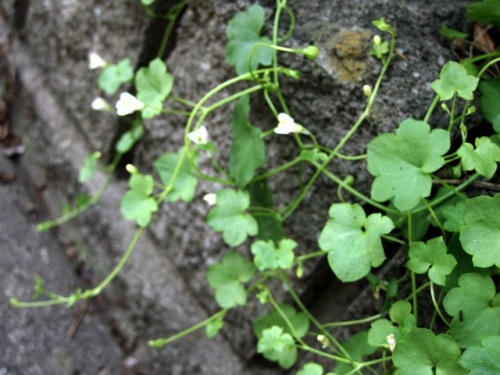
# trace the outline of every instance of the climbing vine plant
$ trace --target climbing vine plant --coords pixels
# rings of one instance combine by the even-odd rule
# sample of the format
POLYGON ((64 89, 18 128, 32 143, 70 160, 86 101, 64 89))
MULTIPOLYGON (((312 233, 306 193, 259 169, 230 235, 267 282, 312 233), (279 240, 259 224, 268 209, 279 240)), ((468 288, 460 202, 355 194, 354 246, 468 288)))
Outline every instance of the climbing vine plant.
MULTIPOLYGON (((113 111, 130 121, 130 127, 116 144, 117 156, 108 168, 110 177, 120 157, 131 149, 145 133, 144 120, 173 113, 186 116, 184 146, 160 155, 152 164, 155 173, 145 174, 132 165, 126 167, 131 176, 119 209, 124 217, 137 223, 138 230, 120 262, 98 286, 64 296, 45 290, 41 278, 35 278, 35 301, 10 301, 16 307, 38 307, 59 304, 71 306, 80 300, 96 296, 117 276, 161 205, 179 201, 191 202, 195 198, 198 180, 214 181, 223 188, 203 197, 211 207, 206 218, 207 226, 220 235, 231 250, 207 269, 207 281, 221 310, 197 325, 168 338, 154 338, 149 343, 153 348, 167 345, 198 328, 205 328, 209 338, 218 334, 228 311, 253 299, 270 307, 269 313, 256 319, 253 326, 259 354, 287 369, 295 365, 302 350, 332 361, 328 368, 310 361, 295 372, 299 375, 382 373, 387 374, 500 374, 500 295, 494 281, 500 266, 500 194, 469 197, 465 189, 476 181, 494 178, 500 158, 500 79, 487 77, 486 71, 500 62, 500 52, 495 51, 458 62, 447 62, 431 86, 436 94, 423 119, 407 118, 393 132, 376 136, 366 146, 366 154, 345 156, 340 151, 367 119, 394 54, 396 38, 393 28, 382 18, 372 23, 379 34, 373 38, 372 55, 383 66, 375 83, 362 87, 367 105, 358 119, 333 148, 320 145, 308 124, 296 122, 279 87, 281 79, 300 79, 300 72, 278 64, 290 54, 300 54, 313 61, 320 51, 313 44, 298 50, 285 46, 294 29, 294 17, 285 0, 277 0, 271 36, 261 35, 267 17, 261 5, 253 5, 234 16, 227 26, 226 60, 238 75, 214 88, 197 101, 171 96, 175 80, 160 57, 134 72, 128 59, 109 64, 93 52, 90 56, 90 67, 101 70, 97 85, 107 95, 117 94, 124 84, 133 83, 137 94, 123 92, 114 107, 101 97, 91 103, 95 110, 113 111), (305 262, 325 256, 334 275, 345 284, 367 278, 386 299, 385 308, 374 316, 350 322, 321 322, 313 316, 295 292, 290 276, 302 277, 305 262), (353 195, 355 202, 344 201, 341 195, 330 207, 315 250, 298 256, 299 243, 282 229, 321 175, 353 195), (253 205, 269 196, 266 179, 305 162, 316 170, 285 209, 253 205), (233 106, 228 169, 218 162, 219 152, 205 123, 211 112, 223 106, 233 106), (369 197, 357 189, 353 176, 338 176, 329 168, 340 158, 351 160, 365 159, 368 172, 373 178, 369 197), (293 137, 297 149, 294 161, 264 172, 269 137, 293 137), (377 277, 375 269, 386 262, 385 245, 392 243, 407 254, 406 273, 398 280, 386 281, 377 277), (267 131, 250 121, 252 95, 261 95, 276 120, 275 127, 267 131), (471 115, 480 110, 493 135, 474 138, 468 134, 471 115), (278 301, 269 283, 278 281, 286 287, 293 305, 278 301), (423 321, 420 313, 420 295, 428 295, 434 310, 432 319, 423 321), (200 156, 208 155, 218 173, 212 176, 200 171, 200 156), (341 343, 332 328, 352 325, 354 336, 341 343), (436 128, 430 119, 437 110, 448 115, 448 128, 436 128), (281 37, 278 31, 283 14, 291 21, 288 32, 281 37), (222 90, 244 87, 223 99, 215 99, 222 90), (304 338, 312 334, 318 339, 314 345, 304 338), (249 244, 250 253, 241 252, 241 244, 249 244), (172 102, 184 106, 183 110, 171 109, 172 102), (356 329, 359 324, 371 324, 368 330, 356 329), (441 179, 442 172, 447 172, 454 180, 441 179), (405 297, 396 290, 409 290, 405 297), (480 108, 472 104, 476 97, 480 108)), ((486 0, 468 6, 468 15, 476 21, 500 26, 500 0, 486 0)), ((94 196, 82 198, 61 218, 39 224, 40 231, 67 221, 98 202, 106 186, 94 196)), ((92 178, 102 157, 99 152, 88 155, 78 176, 83 183, 92 178)), ((169 20, 165 41, 185 3, 181 2, 162 17, 169 20)), ((149 14, 153 0, 141 0, 149 14)), ((157 55, 162 56, 165 42, 157 55)))

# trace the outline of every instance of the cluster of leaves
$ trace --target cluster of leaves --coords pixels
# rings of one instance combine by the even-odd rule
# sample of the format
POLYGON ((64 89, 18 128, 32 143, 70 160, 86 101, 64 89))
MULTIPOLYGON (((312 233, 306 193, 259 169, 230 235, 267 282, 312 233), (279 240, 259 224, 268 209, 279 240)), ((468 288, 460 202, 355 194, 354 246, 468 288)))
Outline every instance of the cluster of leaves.
MULTIPOLYGON (((276 50, 302 54, 309 58, 311 49, 295 50, 278 45, 287 39, 261 35, 265 19, 265 9, 254 5, 233 17, 227 28, 226 62, 235 68, 238 77, 214 89, 197 103, 179 101, 188 106, 185 143, 179 150, 165 152, 153 162, 153 173, 143 174, 132 166, 128 189, 122 199, 120 209, 124 217, 134 221, 142 230, 148 226, 154 214, 164 202, 193 201, 199 179, 215 180, 225 186, 218 191, 207 217, 207 225, 232 249, 207 270, 207 279, 222 310, 203 324, 211 338, 224 326, 223 318, 228 309, 245 305, 252 296, 270 307, 270 313, 257 319, 253 326, 257 342, 257 352, 284 368, 291 368, 297 361, 299 350, 306 350, 332 360, 335 374, 352 374, 381 365, 385 372, 399 374, 482 374, 499 372, 500 316, 500 298, 492 278, 500 268, 498 245, 500 241, 500 194, 468 198, 462 191, 478 178, 492 179, 500 159, 500 105, 500 79, 483 79, 484 68, 473 70, 468 63, 447 62, 432 85, 436 97, 423 120, 410 118, 401 122, 394 132, 375 137, 366 145, 367 170, 373 177, 369 198, 353 188, 349 177, 339 178, 328 169, 344 144, 368 115, 394 51, 394 30, 383 19, 373 22, 378 30, 389 35, 389 40, 374 39, 372 55, 381 60, 383 68, 373 91, 369 92, 366 110, 343 140, 333 150, 318 144, 312 132, 302 125, 296 127, 297 158, 285 166, 266 172, 261 170, 266 161, 266 137, 273 135, 250 122, 250 92, 262 91, 271 111, 278 117, 278 112, 270 98, 274 93, 285 112, 287 107, 278 86, 282 75, 297 78, 296 72, 278 66, 276 50), (387 309, 380 313, 388 318, 373 319, 369 330, 359 332, 344 343, 337 341, 328 328, 333 324, 318 322, 298 298, 290 281, 290 274, 294 269, 299 278, 303 272, 303 263, 309 259, 326 256, 332 272, 341 282, 352 282, 373 277, 373 269, 382 265, 386 258, 384 246, 394 240, 407 251, 407 275, 397 282, 411 284, 411 294, 392 303, 389 297, 398 299, 397 293, 387 293, 387 309), (330 205, 327 221, 321 229, 316 251, 298 256, 299 244, 283 231, 283 225, 321 174, 360 199, 361 203, 335 202, 330 205), (234 101, 228 166, 226 172, 216 160, 217 147, 202 137, 193 143, 189 135, 202 129, 202 123, 211 110, 234 101), (306 162, 318 170, 289 206, 281 211, 272 206, 272 193, 266 182, 268 177, 306 162), (438 318, 449 328, 440 333, 418 324, 418 294, 428 290, 438 318), (470 102, 479 96, 479 108, 487 121, 492 124, 489 134, 472 140, 468 133, 469 116, 476 110, 470 102), (206 102, 228 86, 255 80, 259 84, 206 107, 206 102), (276 302, 267 282, 271 280, 278 281, 287 288, 297 307, 276 302), (433 129, 429 120, 439 102, 449 117, 449 129, 433 129), (206 176, 198 167, 201 155, 209 155, 219 176, 206 176), (460 184, 456 186, 441 180, 438 171, 449 171, 460 184), (322 347, 307 343, 303 338, 314 333, 322 347), (452 133, 460 133, 459 146, 452 148, 452 133), (235 248, 246 243, 251 253, 244 255, 235 248), (425 275, 425 284, 417 285, 415 274, 425 275), (372 205, 378 212, 366 214, 366 205, 372 205), (441 293, 437 301, 434 296, 436 289, 441 293), (443 186, 433 189, 435 182, 443 186)), ((104 68, 98 81, 99 87, 109 95, 116 93, 121 84, 134 80, 138 100, 144 104, 130 128, 117 143, 117 152, 128 152, 144 133, 143 121, 164 114, 174 82, 164 62, 157 58, 134 74, 127 59, 104 68)), ((499 17, 492 10, 500 0, 485 0, 467 7, 471 19, 493 24, 499 17)), ((92 154, 86 160, 79 177, 83 183, 93 176, 100 154, 92 154)), ((296 373, 302 375, 324 374, 323 367, 311 361, 296 373)), ((71 304, 96 293, 82 292, 60 300, 71 304)), ((283 12, 292 14, 285 1, 278 0, 275 22, 283 12)), ((172 340, 162 338, 151 343, 160 346, 172 340)), ((37 297, 43 292, 41 281, 37 280, 37 297)), ((498 52, 485 65, 500 61, 498 52)), ((377 287, 387 287, 387 283, 379 281, 377 287)), ((142 0, 148 7, 154 1, 142 0)))

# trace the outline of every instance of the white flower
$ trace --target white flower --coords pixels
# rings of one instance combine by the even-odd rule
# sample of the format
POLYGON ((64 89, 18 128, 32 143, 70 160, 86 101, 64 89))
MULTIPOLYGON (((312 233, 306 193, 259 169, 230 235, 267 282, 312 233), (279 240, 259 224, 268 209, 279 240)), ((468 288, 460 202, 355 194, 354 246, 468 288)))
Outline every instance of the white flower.
POLYGON ((96 53, 94 52, 90 52, 88 56, 89 62, 89 69, 93 70, 96 69, 105 67, 107 64, 107 62, 103 59, 96 53))
POLYGON ((307 130, 302 126, 298 124, 296 124, 293 118, 288 115, 284 113, 280 113, 278 116, 279 123, 278 126, 274 129, 274 133, 281 134, 302 133, 307 134, 307 130))
POLYGON ((188 133, 187 137, 193 142, 196 144, 206 144, 208 141, 208 132, 205 126, 202 125, 196 130, 192 132, 188 133))
POLYGON ((216 194, 212 193, 210 193, 205 195, 204 195, 203 199, 208 205, 212 205, 211 206, 216 204, 216 194))
POLYGON ((396 341, 393 334, 389 334, 386 338, 388 345, 389 343, 389 348, 392 353, 395 349, 396 345, 396 341))
POLYGON ((116 111, 119 116, 124 116, 143 109, 145 106, 145 104, 134 96, 126 92, 120 94, 120 98, 116 104, 116 111))
POLYGON ((101 97, 97 97, 92 101, 91 105, 92 109, 98 111, 103 111, 111 109, 111 105, 104 99, 101 97))

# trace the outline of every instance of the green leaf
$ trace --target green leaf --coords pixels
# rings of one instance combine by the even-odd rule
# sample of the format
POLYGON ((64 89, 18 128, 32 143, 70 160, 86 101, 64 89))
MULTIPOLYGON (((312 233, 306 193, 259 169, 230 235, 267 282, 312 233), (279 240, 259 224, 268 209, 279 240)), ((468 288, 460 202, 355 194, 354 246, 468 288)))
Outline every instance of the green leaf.
POLYGON ((145 133, 145 130, 142 122, 139 118, 139 120, 135 120, 133 124, 131 129, 122 134, 115 146, 116 152, 123 154, 131 150, 135 143, 142 138, 145 133))
POLYGON ((470 375, 485 375, 500 374, 500 336, 492 336, 484 337, 481 341, 481 346, 478 345, 467 348, 459 359, 458 363, 463 367, 471 370, 470 375))
POLYGON ((98 85, 100 89, 104 91, 108 95, 114 95, 118 90, 121 84, 128 82, 132 80, 134 76, 134 72, 129 59, 124 59, 115 64, 111 64, 104 67, 98 79, 98 85))
POLYGON ((450 332, 452 336, 458 343, 462 347, 468 347, 481 344, 482 338, 492 335, 500 335, 500 307, 494 305, 493 301, 496 297, 495 285, 492 280, 488 275, 480 275, 476 273, 469 273, 461 276, 458 283, 458 287, 452 289, 446 296, 443 302, 443 306, 448 314, 454 317, 451 324, 450 332))
POLYGON ((255 214, 253 215, 258 224, 258 238, 262 240, 272 240, 276 242, 280 241, 285 235, 283 229, 282 223, 277 215, 268 215, 258 214, 259 209, 263 208, 268 211, 274 210, 273 203, 273 192, 268 186, 267 179, 260 179, 249 184, 248 187, 251 199, 251 206, 255 208, 255 214))
POLYGON ((447 375, 466 375, 467 371, 458 365, 457 361, 461 354, 460 349, 456 342, 448 336, 443 334, 435 336, 431 330, 416 328, 400 340, 396 340, 396 348, 393 354, 393 363, 397 368, 396 375, 434 374, 447 375))
POLYGON ((367 217, 362 207, 358 204, 341 203, 332 205, 329 210, 330 217, 322 231, 319 240, 319 245, 322 250, 328 252, 328 260, 331 268, 337 277, 344 282, 359 280, 370 272, 371 268, 380 266, 385 261, 385 256, 381 241, 380 236, 389 233, 394 227, 391 219, 378 213, 372 214, 367 217))
POLYGON ((251 251, 255 256, 254 262, 256 266, 260 271, 269 270, 274 270, 279 268, 284 269, 289 269, 293 266, 294 256, 293 250, 297 247, 297 243, 290 239, 282 239, 279 243, 278 247, 276 247, 274 242, 270 240, 266 241, 258 241, 252 244, 251 251))
POLYGON ((500 26, 500 0, 484 0, 481 2, 477 2, 466 6, 466 16, 470 19, 474 21, 478 22, 486 26, 493 25, 500 26))
POLYGON ((500 103, 500 78, 494 78, 496 79, 480 80, 478 88, 480 93, 479 102, 479 106, 485 119, 493 125, 494 129, 497 133, 500 133, 500 106, 497 104, 500 103))
POLYGON ((372 21, 372 23, 378 30, 387 32, 392 33, 393 33, 393 29, 390 25, 386 23, 385 19, 383 17, 379 19, 372 21))
POLYGON ((101 153, 97 151, 91 154, 90 154, 85 158, 84 163, 79 172, 79 177, 78 179, 80 183, 82 183, 88 181, 94 177, 97 167, 97 163, 98 161, 101 157, 101 153))
POLYGON ((155 0, 141 0, 141 3, 146 6, 152 5, 153 4, 155 0))
POLYGON ((293 366, 297 359, 297 349, 293 337, 289 334, 283 332, 283 328, 276 326, 271 326, 273 327, 264 330, 261 337, 259 339, 257 345, 257 351, 262 354, 266 358, 272 361, 278 362, 281 367, 287 369, 293 366))
POLYGON ((406 118, 395 133, 383 134, 373 139, 367 146, 367 156, 368 170, 375 178, 372 185, 371 192, 372 198, 377 201, 385 201, 394 197, 394 205, 401 211, 407 211, 417 206, 421 198, 430 195, 432 184, 430 173, 434 172, 442 167, 445 162, 442 156, 450 149, 449 133, 441 129, 431 130, 427 123, 406 118))
POLYGON ((444 229, 450 232, 460 232, 464 224, 464 218, 463 220, 465 209, 465 202, 461 201, 454 205, 447 206, 442 208, 441 211, 445 219, 446 219, 443 225, 444 229))
MULTIPOLYGON (((158 173, 163 183, 167 186, 171 183, 171 179, 175 178, 172 189, 167 196, 167 199, 171 202, 182 200, 189 203, 194 197, 198 180, 193 174, 193 170, 188 155, 184 155, 185 151, 182 147, 177 153, 169 152, 164 154, 157 158, 153 165, 153 166, 158 173), (178 171, 177 170, 178 162, 183 158, 178 171)), ((198 154, 194 154, 191 161, 195 165, 197 165, 199 158, 198 154)))
POLYGON ((466 39, 468 36, 468 34, 454 29, 450 28, 444 24, 443 23, 440 27, 440 34, 445 37, 449 39, 466 39))
POLYGON ((379 44, 373 44, 372 49, 370 54, 380 59, 389 52, 389 44, 387 41, 383 41, 379 44))
POLYGON ((248 115, 250 107, 249 102, 249 95, 242 97, 235 106, 232 122, 232 135, 233 139, 230 151, 230 165, 229 172, 230 176, 234 178, 237 184, 240 189, 249 183, 253 177, 256 169, 264 164, 266 158, 265 151, 265 145, 261 135, 260 129, 252 126, 248 119, 248 115))
POLYGON ((172 90, 174 80, 172 75, 168 74, 165 63, 161 59, 157 58, 150 62, 148 68, 143 67, 138 71, 135 79, 135 83, 137 90, 137 98, 147 106, 142 111, 143 118, 151 118, 161 113, 163 108, 163 103, 172 90))
POLYGON ((264 46, 256 46, 257 43, 272 44, 269 38, 260 36, 265 19, 265 11, 260 5, 254 4, 245 11, 239 13, 229 21, 226 33, 229 41, 226 47, 226 60, 228 64, 235 67, 238 74, 244 74, 249 72, 249 66, 252 71, 256 69, 259 64, 264 65, 270 65, 272 61, 273 51, 271 48, 264 46))
POLYGON ((320 163, 325 162, 328 160, 328 156, 326 153, 318 151, 319 150, 315 148, 311 150, 307 149, 302 149, 300 153, 300 158, 305 161, 308 161, 313 163, 317 162, 320 163))
POLYGON ((371 346, 388 348, 387 337, 390 334, 394 334, 397 343, 411 332, 416 326, 416 320, 413 314, 411 314, 411 306, 409 302, 405 301, 396 301, 391 307, 389 311, 390 321, 386 319, 380 319, 372 323, 368 334, 367 341, 371 346), (395 326, 391 321, 397 324, 395 326))
POLYGON ((485 196, 481 196, 467 200, 465 204, 464 217, 464 225, 460 232, 460 240, 465 251, 473 256, 473 264, 477 267, 487 268, 495 265, 500 268, 500 251, 497 250, 500 243, 500 193, 492 197, 485 196))
POLYGON ((450 61, 444 65, 440 73, 440 79, 433 82, 431 86, 434 91, 440 96, 440 100, 442 101, 451 99, 456 92, 461 98, 467 100, 473 100, 473 92, 477 87, 479 79, 473 76, 469 75, 465 67, 456 62, 450 61))
POLYGON ((261 316, 254 321, 253 328, 255 335, 259 338, 261 338, 264 330, 273 326, 278 326, 282 328, 284 332, 292 334, 292 331, 281 314, 282 312, 293 326, 296 335, 301 338, 305 336, 308 332, 310 323, 307 314, 303 312, 297 312, 294 307, 285 303, 278 305, 281 312, 274 308, 270 314, 261 316))
POLYGON ((226 243, 231 246, 237 246, 244 242, 248 236, 253 236, 257 234, 258 228, 256 220, 249 214, 244 212, 249 207, 250 203, 249 194, 245 191, 236 191, 229 189, 224 189, 217 192, 216 206, 209 211, 207 219, 207 223, 215 232, 222 232, 223 238, 226 243))
MULTIPOLYGON (((343 347, 350 355, 351 359, 358 362, 363 362, 363 358, 367 357, 375 352, 376 348, 368 343, 368 331, 361 331, 352 336, 350 339, 343 343, 343 347)), ((342 362, 338 362, 335 370, 337 375, 343 375, 353 371, 354 367, 348 364, 342 362)))
POLYGON ((444 286, 446 281, 446 276, 452 272, 457 263, 454 257, 447 253, 447 247, 442 237, 438 237, 430 240, 425 244, 422 242, 415 242, 411 243, 409 253, 410 260, 408 261, 407 266, 410 270, 418 274, 422 274, 428 272, 429 279, 436 284, 444 286))
POLYGON ((158 205, 154 198, 150 197, 154 188, 154 179, 149 175, 144 176, 139 174, 133 174, 129 180, 129 190, 126 192, 121 201, 120 210, 124 217, 130 220, 135 220, 140 227, 146 227, 149 223, 153 212, 157 211, 158 205))
POLYGON ((474 170, 481 175, 489 179, 495 174, 497 167, 497 162, 500 161, 500 147, 494 143, 487 137, 475 138, 475 148, 469 143, 463 143, 461 147, 457 151, 457 155, 461 157, 463 168, 466 171, 474 170))
POLYGON ((40 276, 36 275, 35 277, 34 284, 34 290, 32 298, 34 300, 38 299, 42 294, 44 292, 43 283, 43 282, 40 276))
POLYGON ((321 365, 311 362, 304 364, 304 366, 295 374, 298 375, 323 375, 323 369, 321 365))
POLYGON ((247 282, 253 277, 255 270, 253 263, 245 260, 243 256, 234 252, 229 252, 222 258, 221 262, 210 266, 207 272, 207 277, 209 285, 215 290, 215 297, 218 304, 223 308, 231 308, 237 305, 245 305, 247 301, 247 292, 242 284, 247 282))
POLYGON ((221 315, 215 319, 213 319, 206 325, 205 330, 206 334, 208 338, 212 338, 215 337, 223 326, 224 322, 223 323, 224 315, 221 315))

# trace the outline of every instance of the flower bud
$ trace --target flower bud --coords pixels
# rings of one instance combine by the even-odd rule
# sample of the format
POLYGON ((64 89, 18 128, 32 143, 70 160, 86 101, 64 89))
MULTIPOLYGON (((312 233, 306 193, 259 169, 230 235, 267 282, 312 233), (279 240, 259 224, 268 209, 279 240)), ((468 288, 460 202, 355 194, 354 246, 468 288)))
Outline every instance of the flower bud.
POLYGON ((321 343, 323 347, 323 348, 328 346, 330 343, 329 339, 326 336, 322 335, 318 335, 317 337, 317 341, 321 343))
POLYGON ((389 343, 389 348, 392 353, 395 349, 396 345, 396 341, 394 335, 395 334, 389 334, 386 338, 388 345, 389 343))
POLYGON ((366 97, 370 97, 372 93, 372 89, 370 85, 364 85, 363 88, 363 92, 366 97))
POLYGON ((306 58, 310 60, 314 60, 318 55, 319 54, 319 50, 317 46, 313 45, 311 45, 304 49, 303 48, 303 53, 306 58))
POLYGON ((126 171, 130 174, 133 175, 139 173, 138 169, 132 164, 127 164, 125 167, 126 171))
POLYGON ((379 35, 375 35, 373 38, 373 43, 376 45, 380 45, 382 41, 380 36, 379 35))

